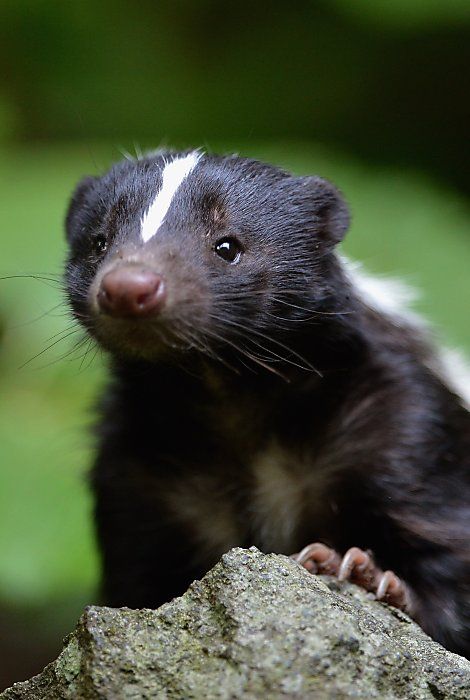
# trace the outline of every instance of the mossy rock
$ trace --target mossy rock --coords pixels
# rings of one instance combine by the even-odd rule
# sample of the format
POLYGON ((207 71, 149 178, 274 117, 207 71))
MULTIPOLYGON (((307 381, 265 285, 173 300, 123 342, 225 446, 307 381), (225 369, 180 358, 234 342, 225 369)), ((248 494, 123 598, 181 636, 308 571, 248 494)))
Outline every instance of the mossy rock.
POLYGON ((184 595, 154 611, 91 607, 86 610, 73 633, 67 638, 61 655, 40 674, 29 681, 18 683, 0 695, 1 700, 75 699, 205 698, 347 698, 470 699, 470 661, 448 652, 433 641, 404 614, 372 599, 370 595, 350 584, 340 584, 334 580, 311 575, 287 557, 238 548, 230 551, 201 581, 195 581, 184 595))

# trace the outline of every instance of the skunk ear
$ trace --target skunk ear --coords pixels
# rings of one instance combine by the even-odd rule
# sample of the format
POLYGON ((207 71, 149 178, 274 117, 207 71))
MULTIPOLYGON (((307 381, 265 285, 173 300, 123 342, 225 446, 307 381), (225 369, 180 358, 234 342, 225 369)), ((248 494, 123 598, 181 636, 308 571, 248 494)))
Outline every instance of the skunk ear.
POLYGON ((70 240, 73 234, 80 215, 86 207, 86 200, 87 196, 92 190, 99 178, 92 176, 87 176, 80 181, 76 187, 71 198, 66 216, 65 225, 67 240, 70 240))
POLYGON ((338 189, 329 181, 316 176, 311 176, 304 179, 311 192, 312 202, 316 221, 315 226, 315 235, 326 244, 333 246, 339 243, 343 238, 349 226, 350 220, 349 208, 338 189))

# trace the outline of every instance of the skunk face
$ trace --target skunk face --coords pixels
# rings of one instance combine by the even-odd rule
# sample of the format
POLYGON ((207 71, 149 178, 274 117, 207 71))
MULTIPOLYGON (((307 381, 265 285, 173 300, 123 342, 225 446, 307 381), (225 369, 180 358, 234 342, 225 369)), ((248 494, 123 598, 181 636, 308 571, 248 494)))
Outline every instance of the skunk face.
POLYGON ((234 156, 223 157, 203 155, 198 152, 175 153, 165 152, 132 162, 120 162, 101 177, 86 177, 75 189, 66 219, 67 238, 70 246, 66 269, 68 296, 75 316, 104 348, 116 355, 156 360, 163 354, 196 351, 212 356, 240 354, 274 362, 282 355, 270 342, 281 343, 283 336, 295 334, 295 320, 308 320, 313 310, 320 308, 329 291, 327 268, 334 246, 343 236, 348 226, 348 210, 333 185, 317 177, 295 177, 270 165, 234 156))

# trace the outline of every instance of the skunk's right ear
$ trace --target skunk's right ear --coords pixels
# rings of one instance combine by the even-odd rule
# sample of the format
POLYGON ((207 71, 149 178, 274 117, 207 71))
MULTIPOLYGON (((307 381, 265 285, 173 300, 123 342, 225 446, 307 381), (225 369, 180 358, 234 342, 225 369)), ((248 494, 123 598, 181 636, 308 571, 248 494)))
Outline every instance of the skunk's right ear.
POLYGON ((81 217, 81 214, 86 216, 88 205, 87 199, 94 188, 99 178, 92 176, 87 176, 80 181, 76 187, 70 201, 66 216, 65 225, 66 237, 69 242, 81 217))

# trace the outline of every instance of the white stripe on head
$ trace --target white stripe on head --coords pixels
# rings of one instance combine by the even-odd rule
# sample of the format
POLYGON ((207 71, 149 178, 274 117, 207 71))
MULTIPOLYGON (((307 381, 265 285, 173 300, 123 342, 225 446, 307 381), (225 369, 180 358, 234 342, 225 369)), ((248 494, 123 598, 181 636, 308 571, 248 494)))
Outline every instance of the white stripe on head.
POLYGON ((165 164, 162 174, 162 185, 160 190, 142 218, 141 223, 141 232, 142 240, 146 242, 155 235, 162 224, 169 209, 174 196, 183 181, 191 172, 199 161, 201 153, 193 152, 183 157, 179 157, 165 164))

